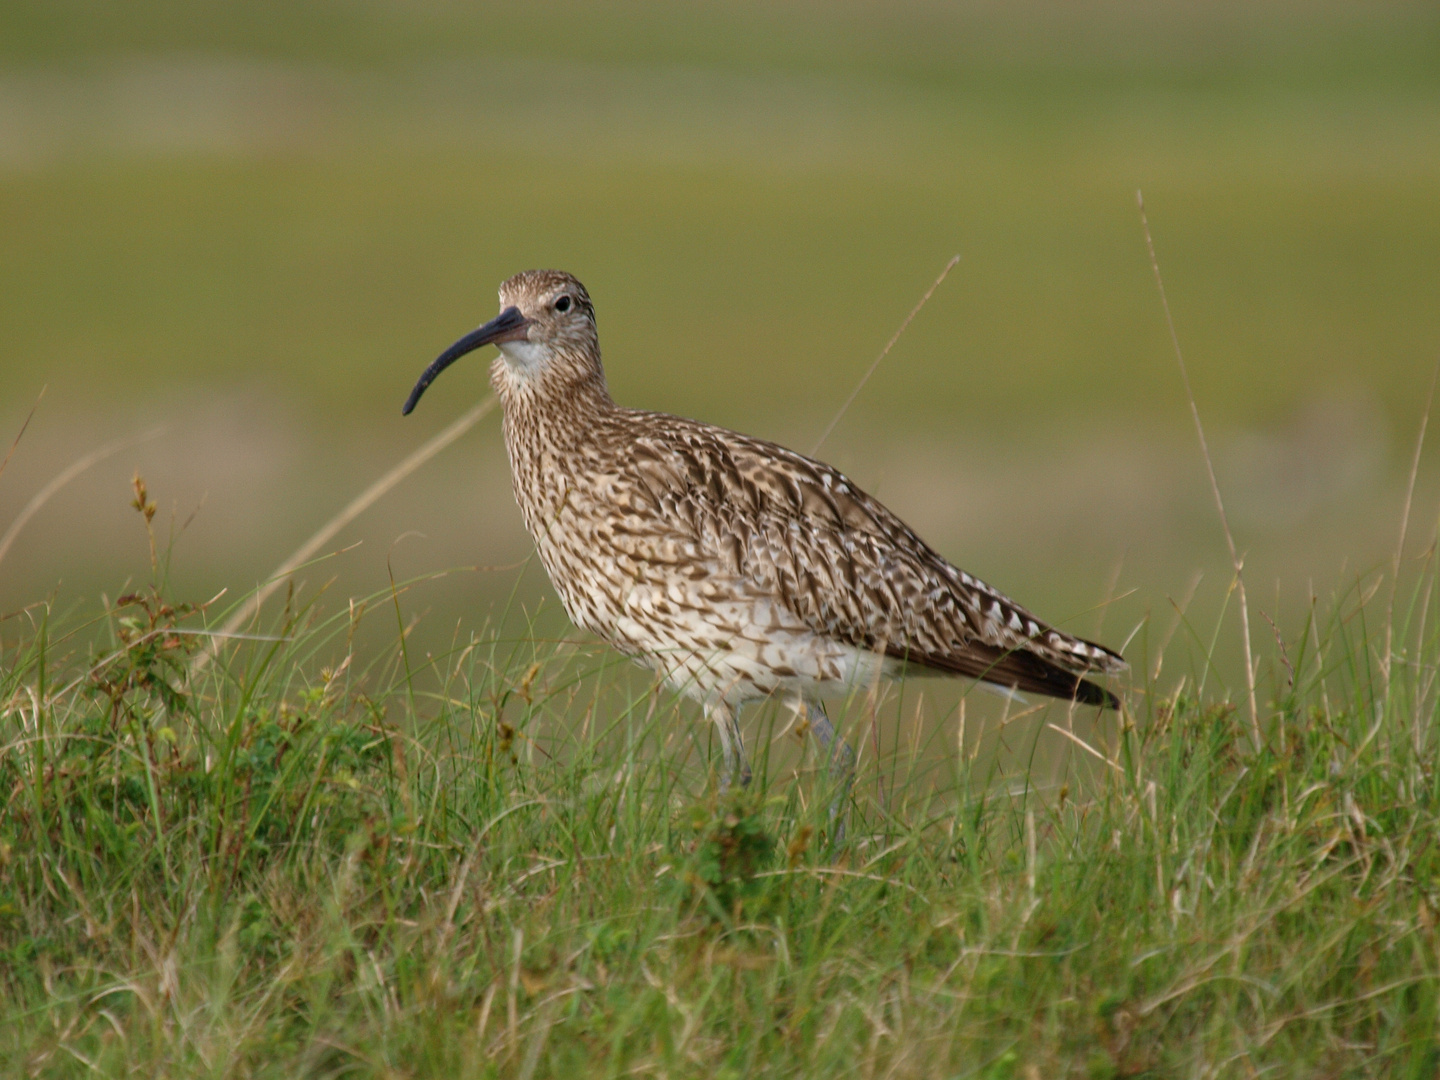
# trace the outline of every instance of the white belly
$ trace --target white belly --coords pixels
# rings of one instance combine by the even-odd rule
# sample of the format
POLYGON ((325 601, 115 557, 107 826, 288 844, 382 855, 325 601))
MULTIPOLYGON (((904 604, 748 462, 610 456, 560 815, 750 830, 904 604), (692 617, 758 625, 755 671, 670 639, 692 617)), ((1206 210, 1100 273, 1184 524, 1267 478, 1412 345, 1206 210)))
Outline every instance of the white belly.
POLYGON ((811 699, 848 693, 899 667, 898 663, 875 653, 819 636, 774 602, 750 598, 707 603, 702 609, 676 603, 674 596, 648 586, 631 590, 614 625, 615 645, 661 673, 669 687, 706 704, 722 700, 733 706, 775 694, 811 699))

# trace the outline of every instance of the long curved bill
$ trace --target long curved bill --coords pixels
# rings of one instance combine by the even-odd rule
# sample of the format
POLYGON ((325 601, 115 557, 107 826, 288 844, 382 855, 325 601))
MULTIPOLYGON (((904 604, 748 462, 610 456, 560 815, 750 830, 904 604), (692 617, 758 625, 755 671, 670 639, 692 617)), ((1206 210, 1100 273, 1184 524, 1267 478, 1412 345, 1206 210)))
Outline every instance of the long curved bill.
POLYGON ((402 415, 409 415, 427 388, 442 371, 461 357, 486 345, 524 339, 530 322, 516 307, 512 306, 502 311, 498 316, 455 342, 427 367, 413 388, 402 409, 402 415))

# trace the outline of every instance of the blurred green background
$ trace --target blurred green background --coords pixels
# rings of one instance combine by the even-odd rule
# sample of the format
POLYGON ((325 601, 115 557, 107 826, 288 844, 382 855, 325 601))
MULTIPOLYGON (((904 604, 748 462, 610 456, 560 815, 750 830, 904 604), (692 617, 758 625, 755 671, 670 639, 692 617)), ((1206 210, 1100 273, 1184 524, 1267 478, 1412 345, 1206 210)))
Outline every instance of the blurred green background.
MULTIPOLYGON (((45 387, 36 417, 0 479, 0 531, 69 463, 108 440, 164 429, 89 470, 46 503, 0 563, 0 612, 46 597, 79 604, 149 576, 146 536, 128 502, 136 469, 181 533, 172 550, 175 591, 192 598, 245 591, 382 471, 487 392, 484 359, 456 366, 405 420, 398 409, 417 373, 449 342, 496 311, 495 285, 518 269, 557 265, 582 277, 596 301, 611 386, 620 402, 688 414, 808 449, 947 257, 963 258, 828 440, 824 452, 952 558, 1047 616, 1118 645, 1152 611, 1158 638, 1200 572, 1196 619, 1207 637, 1229 573, 1146 252, 1134 195, 1143 188, 1176 320, 1257 606, 1293 634, 1310 592, 1342 591, 1390 559, 1415 430, 1440 346, 1440 9, 1433 3, 1177 2, 518 4, 10 1, 0 9, 0 416, 6 446, 45 387)), ((361 545, 305 573, 312 587, 333 577, 328 606, 431 569, 516 563, 529 553, 493 416, 356 523, 333 546, 361 545)), ((517 570, 458 572, 406 595, 426 642, 478 626, 517 583, 517 570)), ((1416 553, 1434 534, 1437 490, 1427 453, 1415 516, 1416 553)), ((532 608, 551 594, 535 566, 519 573, 517 599, 532 608)))

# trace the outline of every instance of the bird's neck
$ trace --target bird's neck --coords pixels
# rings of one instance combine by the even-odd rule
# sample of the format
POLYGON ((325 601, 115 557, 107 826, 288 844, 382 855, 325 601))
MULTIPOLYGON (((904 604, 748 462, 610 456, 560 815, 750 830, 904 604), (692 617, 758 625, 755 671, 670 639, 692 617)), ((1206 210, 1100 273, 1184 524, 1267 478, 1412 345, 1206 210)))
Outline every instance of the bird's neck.
POLYGON ((515 372, 506 370, 503 357, 492 370, 492 382, 503 405, 503 431, 512 473, 512 491, 530 533, 539 545, 542 559, 549 568, 552 529, 575 489, 594 468, 597 434, 608 426, 605 419, 617 410, 598 369, 591 377, 556 379, 552 370, 540 378, 517 377, 515 372))
POLYGON ((582 358, 585 362, 548 364, 544 371, 534 374, 516 370, 503 356, 496 359, 491 370, 491 382, 503 406, 507 444, 513 460, 543 447, 560 452, 579 446, 602 418, 617 408, 609 394, 602 369, 597 360, 582 358))

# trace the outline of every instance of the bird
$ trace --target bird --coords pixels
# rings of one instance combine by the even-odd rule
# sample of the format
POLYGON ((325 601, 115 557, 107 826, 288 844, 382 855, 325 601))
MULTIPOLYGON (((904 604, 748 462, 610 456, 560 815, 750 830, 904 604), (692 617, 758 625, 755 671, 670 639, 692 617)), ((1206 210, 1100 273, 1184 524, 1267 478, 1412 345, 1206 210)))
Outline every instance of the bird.
POLYGON ((697 701, 716 729, 724 758, 718 788, 748 784, 751 773, 737 716, 745 703, 778 695, 791 701, 826 755, 831 774, 848 779, 856 759, 823 710, 822 699, 909 673, 970 677, 1010 693, 1031 693, 1111 709, 1120 707, 1116 695, 1084 676, 1115 676, 1127 666, 1119 653, 1059 630, 978 578, 952 565, 883 505, 833 467, 773 443, 691 419, 619 406, 607 390, 593 302, 579 279, 558 270, 527 270, 499 286, 500 313, 444 350, 419 377, 402 410, 408 416, 436 377, 458 359, 489 344, 499 347, 489 378, 500 401, 515 501, 570 621, 657 673, 665 685, 697 701))

